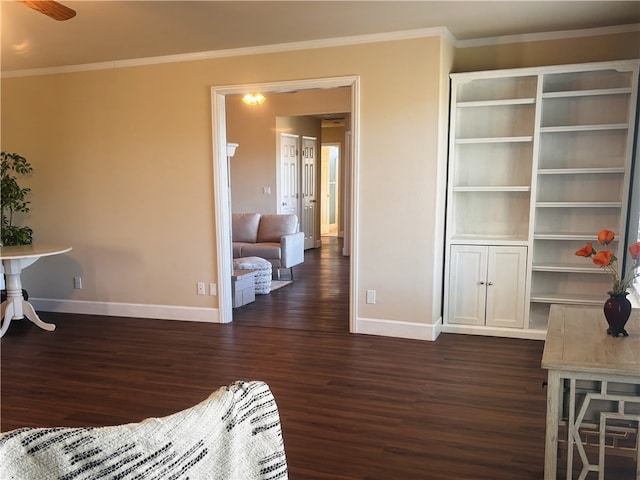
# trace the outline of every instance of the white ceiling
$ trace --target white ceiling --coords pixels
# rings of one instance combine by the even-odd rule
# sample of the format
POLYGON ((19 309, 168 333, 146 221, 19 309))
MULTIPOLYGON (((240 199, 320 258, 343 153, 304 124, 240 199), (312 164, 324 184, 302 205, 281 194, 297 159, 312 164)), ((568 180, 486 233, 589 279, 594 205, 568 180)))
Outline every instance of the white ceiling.
POLYGON ((1 66, 2 72, 211 51, 350 36, 439 27, 446 27, 458 40, 634 24, 640 23, 640 1, 446 1, 136 1, 61 1, 78 12, 75 18, 60 23, 13 0, 1 0, 1 66))

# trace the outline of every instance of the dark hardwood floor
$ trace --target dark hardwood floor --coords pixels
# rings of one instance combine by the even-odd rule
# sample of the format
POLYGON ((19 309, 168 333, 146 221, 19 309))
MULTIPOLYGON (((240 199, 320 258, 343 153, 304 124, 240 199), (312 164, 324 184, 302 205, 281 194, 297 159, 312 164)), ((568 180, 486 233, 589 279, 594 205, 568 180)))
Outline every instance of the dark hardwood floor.
MULTIPOLYGON (((287 286, 268 295, 257 295, 255 302, 234 310, 234 321, 237 325, 276 328, 298 329, 310 331, 337 332, 349 332, 349 258, 342 256, 342 241, 336 237, 322 237, 323 247, 305 251, 305 263, 294 267, 294 282, 287 286)), ((282 269, 282 280, 290 279, 288 271, 282 269)))
POLYGON ((544 342, 511 339, 444 334, 433 342, 348 334, 348 259, 340 257, 340 244, 333 238, 320 249, 307 252, 305 264, 295 269, 295 283, 271 294, 257 297, 256 302, 234 311, 235 322, 226 325, 189 322, 43 313, 43 320, 57 323, 55 332, 45 332, 25 321, 14 322, 1 342, 1 431, 27 426, 96 426, 138 421, 148 416, 164 416, 198 403, 219 387, 239 379, 262 380, 269 384, 279 405, 290 476, 292 480, 411 479, 449 480, 462 479, 521 480, 542 478, 544 453, 545 393, 541 385, 547 374, 539 367, 544 342))

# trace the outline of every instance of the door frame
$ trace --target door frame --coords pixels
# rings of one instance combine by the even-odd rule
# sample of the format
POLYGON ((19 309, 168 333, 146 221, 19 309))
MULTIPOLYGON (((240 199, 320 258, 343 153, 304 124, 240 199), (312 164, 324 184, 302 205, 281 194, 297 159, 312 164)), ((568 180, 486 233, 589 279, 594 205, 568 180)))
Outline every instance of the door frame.
POLYGON ((212 141, 213 181, 214 189, 213 196, 215 220, 215 238, 217 247, 218 319, 219 323, 230 323, 233 319, 231 287, 232 263, 231 228, 231 213, 229 175, 227 152, 226 119, 225 96, 243 93, 249 91, 259 91, 263 93, 281 93, 301 90, 351 87, 351 105, 352 155, 351 160, 349 228, 350 232, 350 249, 349 332, 356 332, 356 321, 358 309, 358 251, 357 247, 358 233, 358 211, 360 115, 360 76, 346 76, 314 79, 211 87, 212 141))

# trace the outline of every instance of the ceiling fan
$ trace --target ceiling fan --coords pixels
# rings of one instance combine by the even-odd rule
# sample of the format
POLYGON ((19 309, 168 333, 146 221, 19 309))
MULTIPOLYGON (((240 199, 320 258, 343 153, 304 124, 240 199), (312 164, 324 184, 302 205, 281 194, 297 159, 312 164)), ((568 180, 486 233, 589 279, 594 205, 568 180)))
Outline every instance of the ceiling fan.
POLYGON ((52 0, 31 1, 29 0, 18 0, 23 4, 48 16, 56 20, 61 21, 67 20, 72 18, 76 15, 76 11, 62 4, 52 0))

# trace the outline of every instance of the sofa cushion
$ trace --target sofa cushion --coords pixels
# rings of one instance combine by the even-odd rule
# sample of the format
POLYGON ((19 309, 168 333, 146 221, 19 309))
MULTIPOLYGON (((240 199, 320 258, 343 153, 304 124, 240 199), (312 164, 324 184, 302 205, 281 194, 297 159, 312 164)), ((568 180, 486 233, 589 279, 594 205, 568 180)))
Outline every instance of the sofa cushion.
POLYGON ((279 260, 281 257, 281 247, 280 243, 266 242, 251 244, 243 244, 241 251, 242 257, 260 257, 264 259, 275 260, 279 260))
POLYGON ((232 242, 243 242, 254 243, 257 241, 258 233, 258 229, 260 224, 261 216, 259 213, 234 213, 232 216, 232 242))
POLYGON ((238 242, 233 242, 232 245, 233 254, 233 258, 237 258, 242 257, 242 248, 246 245, 251 245, 253 244, 238 242))
POLYGON ((296 214, 265 214, 260 219, 257 240, 259 242, 280 242, 281 237, 286 234, 296 233, 298 229, 298 219, 296 214))

